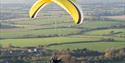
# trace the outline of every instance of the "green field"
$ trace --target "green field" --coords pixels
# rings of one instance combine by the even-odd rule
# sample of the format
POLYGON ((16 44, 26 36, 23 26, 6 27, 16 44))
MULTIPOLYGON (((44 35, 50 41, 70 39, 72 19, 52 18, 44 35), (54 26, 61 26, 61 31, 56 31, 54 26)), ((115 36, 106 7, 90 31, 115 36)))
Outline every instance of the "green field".
POLYGON ((0 44, 6 46, 9 44, 11 44, 15 46, 25 47, 30 46, 34 46, 43 45, 56 44, 54 43, 58 44, 63 43, 60 45, 55 45, 49 46, 49 49, 59 49, 57 50, 64 49, 68 49, 66 48, 74 49, 81 48, 79 49, 86 48, 94 50, 103 51, 109 48, 124 48, 125 43, 124 40, 125 42, 124 38, 120 38, 120 39, 117 38, 117 40, 120 40, 122 39, 122 42, 118 41, 119 42, 100 42, 102 41, 98 42, 97 41, 101 39, 100 37, 96 38, 98 37, 93 38, 91 37, 85 37, 87 38, 83 37, 77 38, 79 37, 75 38, 77 37, 55 37, 53 38, 38 38, 24 39, 8 39, 2 40, 1 39, 0 44))
POLYGON ((1 37, 2 39, 2 37, 5 38, 15 38, 28 37, 28 36, 31 37, 36 37, 43 36, 47 36, 60 35, 58 36, 62 35, 63 36, 71 34, 76 34, 80 32, 80 29, 68 28, 60 28, 58 29, 46 29, 36 30, 32 30, 17 32, 2 32, 0 33, 1 37), (65 30, 66 30, 66 31, 65 32, 65 30))
POLYGON ((83 43, 71 44, 67 44, 54 46, 48 47, 51 49, 56 49, 60 50, 69 48, 70 49, 78 49, 87 48, 91 50, 104 51, 109 48, 124 48, 125 46, 124 47, 125 43, 125 42, 91 42, 93 43, 89 42, 87 43, 83 43))
POLYGON ((81 61, 77 63, 84 63, 84 59, 86 63, 125 63, 124 53, 125 43, 125 18, 124 20, 125 14, 125 6, 123 0, 108 0, 110 1, 102 0, 86 0, 85 2, 81 2, 85 0, 81 0, 76 3, 79 4, 83 11, 85 19, 84 20, 82 24, 74 24, 74 22, 72 16, 62 8, 54 5, 49 5, 44 8, 40 11, 35 19, 31 19, 28 15, 29 10, 34 2, 30 2, 26 1, 26 3, 22 1, 17 4, 18 3, 11 1, 14 3, 1 3, 0 12, 0 63, 4 61, 7 62, 11 62, 11 60, 15 62, 16 63, 25 61, 29 63, 38 63, 40 62, 45 63, 44 61, 50 62, 50 57, 53 56, 57 55, 57 59, 59 55, 60 56, 59 58, 62 62, 64 56, 64 59, 67 58, 73 61, 79 60, 81 61), (56 54, 52 55, 54 54, 52 53, 58 53, 56 54))
POLYGON ((3 45, 12 44, 16 46, 22 46, 20 47, 29 46, 35 46, 42 45, 46 45, 54 43, 64 43, 75 42, 88 41, 96 41, 100 39, 98 38, 99 39, 95 38, 92 39, 88 38, 81 38, 67 37, 54 37, 52 38, 37 38, 23 39, 9 39, 1 40, 0 43, 1 44, 3 45))
POLYGON ((53 16, 55 17, 49 17, 51 19, 47 19, 48 17, 45 17, 33 19, 19 19, 10 21, 8 22, 7 20, 7 23, 18 27, 16 28, 6 29, 2 29, 2 31, 0 33, 0 44, 4 46, 11 44, 15 46, 25 47, 30 46, 46 45, 50 45, 52 46, 49 46, 49 49, 64 49, 68 48, 72 49, 81 48, 86 48, 95 50, 104 51, 105 49, 114 47, 115 48, 124 48, 125 42, 125 28, 123 27, 122 27, 124 25, 125 21, 117 20, 108 21, 100 20, 86 20, 82 23, 84 24, 77 25, 73 24, 73 21, 69 21, 72 19, 67 16, 59 18, 58 16, 53 16), (57 44, 55 45, 51 45, 51 44, 57 44), (52 19, 53 18, 58 18, 56 19, 52 19), (122 26, 121 27, 118 27, 118 26, 122 26), (117 27, 115 27, 116 25, 117 25, 117 27), (15 24, 12 24, 13 23, 15 24))
MULTIPOLYGON (((17 26, 20 31, 7 31, 9 30, 2 32, 0 32, 0 36, 1 34, 0 38, 8 38, 6 39, 15 38, 31 37, 35 37, 36 38, 40 36, 44 37, 45 36, 52 36, 56 35, 60 36, 75 35, 73 34, 78 35, 84 34, 87 35, 100 35, 111 34, 111 30, 112 31, 115 33, 118 33, 113 35, 120 36, 125 36, 125 31, 124 33, 125 29, 123 28, 117 28, 111 29, 110 27, 117 25, 124 25, 125 22, 121 21, 123 22, 119 21, 84 21, 84 23, 80 25, 74 25, 72 22, 68 23, 70 22, 66 23, 68 22, 58 21, 61 23, 57 24, 57 23, 55 24, 49 23, 52 22, 54 23, 55 20, 49 21, 38 21, 41 19, 37 19, 34 21, 35 20, 31 21, 11 21, 15 23, 14 27, 15 26, 17 26), (96 28, 104 28, 104 27, 108 29, 103 29, 99 30, 96 28), (84 30, 85 32, 80 32, 84 30), (48 23, 49 24, 44 24, 44 23, 48 23), (86 31, 87 30, 92 30, 90 31, 86 31)), ((11 28, 13 29, 9 29, 12 30, 17 30, 15 29, 11 28)))
POLYGON ((106 29, 102 30, 96 30, 88 32, 87 32, 84 34, 91 35, 110 35, 121 36, 125 36, 125 31, 124 33, 125 29, 123 28, 119 28, 121 29, 108 29, 104 30, 106 29))

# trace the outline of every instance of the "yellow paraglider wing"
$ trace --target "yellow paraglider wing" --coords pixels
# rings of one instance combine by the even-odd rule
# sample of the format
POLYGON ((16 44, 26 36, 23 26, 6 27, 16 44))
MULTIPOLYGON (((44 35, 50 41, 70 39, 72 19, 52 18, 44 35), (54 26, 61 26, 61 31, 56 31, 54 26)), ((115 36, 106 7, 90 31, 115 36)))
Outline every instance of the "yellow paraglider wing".
POLYGON ((31 8, 29 12, 29 16, 32 18, 34 18, 37 14, 41 8, 42 8, 46 5, 52 2, 50 1, 52 0, 38 0, 31 8))
POLYGON ((76 5, 72 2, 69 0, 51 0, 54 2, 65 9, 73 18, 75 23, 78 24, 82 22, 82 17, 83 17, 80 11, 76 5))
POLYGON ((32 18, 34 18, 37 14, 41 7, 42 9, 45 5, 50 3, 53 2, 57 4, 63 8, 72 16, 75 23, 78 24, 82 23, 84 17, 83 16, 82 11, 77 7, 79 6, 77 6, 72 2, 69 0, 38 0, 32 7, 29 13, 29 16, 32 18))

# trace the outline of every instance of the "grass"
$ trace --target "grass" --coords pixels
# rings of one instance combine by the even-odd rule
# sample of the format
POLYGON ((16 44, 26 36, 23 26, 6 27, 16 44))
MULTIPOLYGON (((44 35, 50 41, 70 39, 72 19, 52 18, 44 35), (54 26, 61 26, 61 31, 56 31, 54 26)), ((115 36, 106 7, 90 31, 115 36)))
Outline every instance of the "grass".
POLYGON ((96 20, 98 21, 84 21, 83 24, 82 24, 78 26, 75 27, 83 27, 89 29, 97 28, 108 27, 119 25, 124 25, 125 22, 121 21, 100 21, 96 20))
POLYGON ((60 28, 58 29, 47 29, 33 30, 24 31, 16 32, 1 32, 0 34, 2 39, 3 38, 15 38, 28 37, 28 36, 31 37, 46 36, 50 36, 57 35, 62 35, 63 36, 64 35, 75 34, 80 32, 80 29, 70 28, 60 28))
POLYGON ((51 49, 55 49, 60 50, 69 48, 70 49, 75 49, 80 48, 78 49, 87 48, 92 50, 103 51, 104 51, 109 48, 124 48, 125 46, 124 47, 125 43, 125 42, 94 42, 90 43, 83 43, 71 44, 67 44, 54 46, 48 47, 51 49))
POLYGON ((102 40, 103 39, 113 39, 117 41, 125 41, 124 37, 119 37, 115 36, 117 37, 113 36, 107 36, 95 35, 88 35, 82 34, 84 35, 80 34, 82 35, 75 35, 71 37, 83 38, 91 38, 92 39, 93 38, 102 40))
MULTIPOLYGON (((77 26, 70 23, 65 23, 63 21, 59 21, 58 23, 60 22, 60 24, 53 24, 50 22, 54 22, 52 23, 56 22, 52 20, 53 21, 45 21, 43 22, 39 20, 41 19, 35 19, 32 21, 26 21, 28 20, 24 21, 17 21, 15 22, 17 26, 21 26, 19 27, 23 26, 25 28, 21 29, 19 29, 23 31, 11 32, 6 32, 8 31, 4 32, 1 32, 0 35, 1 35, 0 37, 3 38, 17 38, 30 36, 31 37, 45 36, 54 35, 63 35, 76 34, 80 32, 82 30, 91 29, 95 28, 108 27, 116 25, 124 24, 125 22, 121 23, 123 22, 115 21, 85 21, 84 24, 78 25, 77 26), (43 24, 48 23, 45 25, 39 25, 41 23, 43 24), (48 28, 49 29, 44 29, 44 28, 48 28), (63 27, 61 28, 58 27, 63 27), (78 28, 81 27, 80 29, 78 28), (67 28, 64 28, 65 27, 67 28), (55 29, 56 28, 58 29, 55 29), (36 30, 37 29, 39 30, 36 30)), ((84 34, 94 35, 97 35, 108 34, 114 29, 109 29, 111 30, 99 30, 91 31, 84 34)), ((117 34, 115 35, 118 36, 123 35, 124 37, 125 32, 124 34, 124 29, 115 29, 113 30, 117 32, 121 30, 123 33, 117 34)), ((66 22, 68 20, 64 21, 66 22)))
POLYGON ((123 48, 125 44, 125 39, 122 37, 119 36, 125 36, 125 32, 124 28, 116 29, 111 29, 110 27, 118 25, 124 25, 125 22, 123 21, 116 20, 108 21, 94 20, 93 22, 92 20, 88 21, 87 20, 82 23, 84 24, 78 25, 74 25, 73 21, 69 17, 69 16, 62 17, 56 16, 50 16, 42 17, 41 15, 41 18, 33 19, 29 19, 13 20, 6 23, 13 23, 14 26, 20 27, 21 31, 10 31, 0 32, 0 38, 6 38, 2 40, 0 40, 0 44, 5 46, 9 44, 11 44, 15 46, 25 47, 30 46, 46 45, 56 43, 71 43, 73 44, 66 44, 51 46, 48 48, 53 49, 64 49, 69 48, 73 49, 80 48, 87 48, 95 50, 104 51, 105 49, 114 47, 117 48, 123 48), (111 38, 117 41, 118 42, 106 42, 102 41, 98 42, 97 41, 104 39, 108 39, 111 38), (37 37, 51 36, 55 36, 53 35, 57 35, 62 37, 53 37, 43 38, 39 38, 37 37), (100 28, 104 28, 105 27, 108 29, 96 30, 92 30, 95 29, 100 28), (88 30, 88 29, 92 31, 82 32, 80 31, 86 30, 84 31, 88 30), (74 44, 71 42, 84 42, 82 43, 76 43, 74 44), (113 31, 113 33, 111 36, 111 32, 113 31), (25 38, 27 37, 33 37, 31 38, 25 38), (54 19, 55 18, 57 19, 54 19), (119 32, 121 33, 118 33, 119 32), (23 39, 20 39, 21 38, 23 39), (88 42, 89 41, 91 42, 88 42))
POLYGON ((116 40, 120 40, 116 42, 102 42, 104 41, 96 42, 99 40, 103 38, 112 38, 107 36, 103 37, 105 36, 77 36, 79 37, 75 36, 76 37, 70 36, 72 37, 53 37, 49 38, 51 37, 47 38, 36 38, 22 39, 10 39, 0 40, 0 44, 6 46, 6 45, 11 44, 15 46, 25 47, 30 46, 46 45, 50 44, 59 43, 57 44, 62 43, 70 43, 72 44, 68 44, 54 45, 49 47, 49 49, 59 49, 57 50, 64 49, 68 49, 66 48, 74 49, 81 48, 79 49, 86 48, 94 50, 103 51, 109 48, 113 48, 111 47, 117 48, 121 48, 125 47, 124 44, 125 46, 124 38, 113 38, 116 40), (80 43, 76 43, 77 42, 82 42, 80 43), (71 43, 74 42, 75 42, 75 43, 71 43))
POLYGON ((118 36, 116 35, 121 36, 125 36, 125 29, 123 28, 119 29, 108 29, 100 30, 96 30, 88 32, 84 33, 86 34, 91 35, 114 35, 118 36))
POLYGON ((71 42, 75 42, 86 41, 96 41, 100 39, 92 38, 94 39, 86 38, 80 38, 66 37, 53 37, 51 38, 37 38, 23 39, 10 39, 0 40, 0 44, 2 45, 6 45, 11 44, 17 46, 23 47, 30 46, 35 46, 42 45, 46 45, 54 43, 64 43, 69 42, 67 43, 71 42))

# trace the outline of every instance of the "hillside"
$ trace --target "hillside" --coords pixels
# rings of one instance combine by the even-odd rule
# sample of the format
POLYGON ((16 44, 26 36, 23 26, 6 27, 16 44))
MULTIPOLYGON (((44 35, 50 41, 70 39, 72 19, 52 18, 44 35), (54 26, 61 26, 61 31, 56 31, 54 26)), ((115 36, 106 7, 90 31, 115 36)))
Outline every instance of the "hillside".
POLYGON ((29 10, 31 6, 35 1, 35 0, 32 1, 28 0, 12 0, 14 1, 8 0, 1 0, 2 2, 0 5, 0 63, 15 63, 19 62, 24 63, 46 63, 50 61, 50 57, 53 56, 53 53, 59 53, 59 55, 65 56, 65 58, 70 56, 73 59, 71 63, 75 62, 76 63, 74 60, 78 60, 79 62, 77 63, 125 63, 125 18, 125 4, 124 6, 125 2, 124 0, 77 0, 80 5, 84 13, 85 19, 82 24, 77 25, 73 23, 73 19, 72 18, 65 10, 58 6, 54 4, 51 4, 47 6, 42 10, 38 14, 37 18, 33 19, 29 18, 28 13, 29 10))
MULTIPOLYGON (((124 5, 121 5, 125 2, 120 1, 108 0, 110 1, 99 2, 102 0, 94 0, 92 1, 84 2, 80 2, 84 12, 85 18, 85 19, 83 23, 84 24, 76 25, 73 24, 71 16, 61 8, 58 6, 54 4, 49 5, 39 12, 38 17, 39 18, 33 19, 29 19, 28 14, 27 14, 31 4, 29 6, 28 4, 22 5, 23 3, 18 4, 6 3, 2 4, 1 9, 1 27, 0 38, 1 40, 0 44, 5 45, 11 43, 16 46, 29 46, 46 45, 57 44, 57 46, 60 45, 70 45, 73 43, 77 43, 78 41, 78 44, 83 42, 90 42, 90 46, 91 44, 91 42, 106 42, 106 44, 109 42, 115 42, 124 43, 125 41, 124 37, 125 37, 125 23, 124 19, 118 18, 115 17, 120 16, 124 16, 124 5), (28 44, 31 42, 33 44, 28 44), (103 2, 103 6, 102 4, 103 2), (16 4, 16 8, 15 6, 16 4)), ((117 44, 113 44, 115 45, 110 47, 110 48, 115 46, 116 45, 117 47, 117 44)), ((77 47, 80 48, 84 48, 82 47, 77 47)), ((56 45, 52 45, 52 47, 54 46, 56 45)))

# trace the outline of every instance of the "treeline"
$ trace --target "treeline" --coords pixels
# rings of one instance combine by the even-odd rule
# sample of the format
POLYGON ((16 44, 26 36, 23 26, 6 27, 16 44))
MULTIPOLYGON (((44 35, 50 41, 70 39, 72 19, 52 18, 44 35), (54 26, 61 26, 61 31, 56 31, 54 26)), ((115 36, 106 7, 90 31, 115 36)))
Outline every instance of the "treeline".
MULTIPOLYGON (((91 51, 87 50, 86 51, 85 53, 84 50, 78 50, 76 51, 82 52, 84 53, 81 53, 80 57, 81 55, 83 59, 87 61, 83 63, 105 63, 111 61, 118 61, 125 60, 125 48, 120 49, 110 48, 112 49, 108 49, 104 52, 93 51, 89 50, 91 51), (85 55, 86 55, 86 56, 85 57, 85 55)), ((78 55, 80 54, 75 54, 78 55)))
POLYGON ((98 51, 90 50, 86 48, 82 49, 76 49, 72 50, 68 49, 64 50, 51 50, 46 48, 48 47, 39 46, 37 47, 25 47, 27 48, 16 47, 2 48, 1 46, 0 51, 0 63, 51 63, 48 61, 53 60, 50 58, 56 57, 56 58, 61 60, 61 63, 105 63, 109 62, 110 63, 114 61, 118 61, 120 63, 120 61, 121 61, 125 62, 125 48, 115 49, 117 48, 112 48, 108 49, 103 52, 98 51))
POLYGON ((95 51, 91 50, 89 50, 85 48, 86 49, 82 49, 70 50, 69 49, 61 51, 58 53, 57 52, 57 57, 60 58, 60 56, 63 61, 63 63, 103 63, 115 61, 125 61, 125 48, 117 49, 114 48, 108 49, 104 52, 95 51), (66 60, 69 59, 71 60, 66 60))

